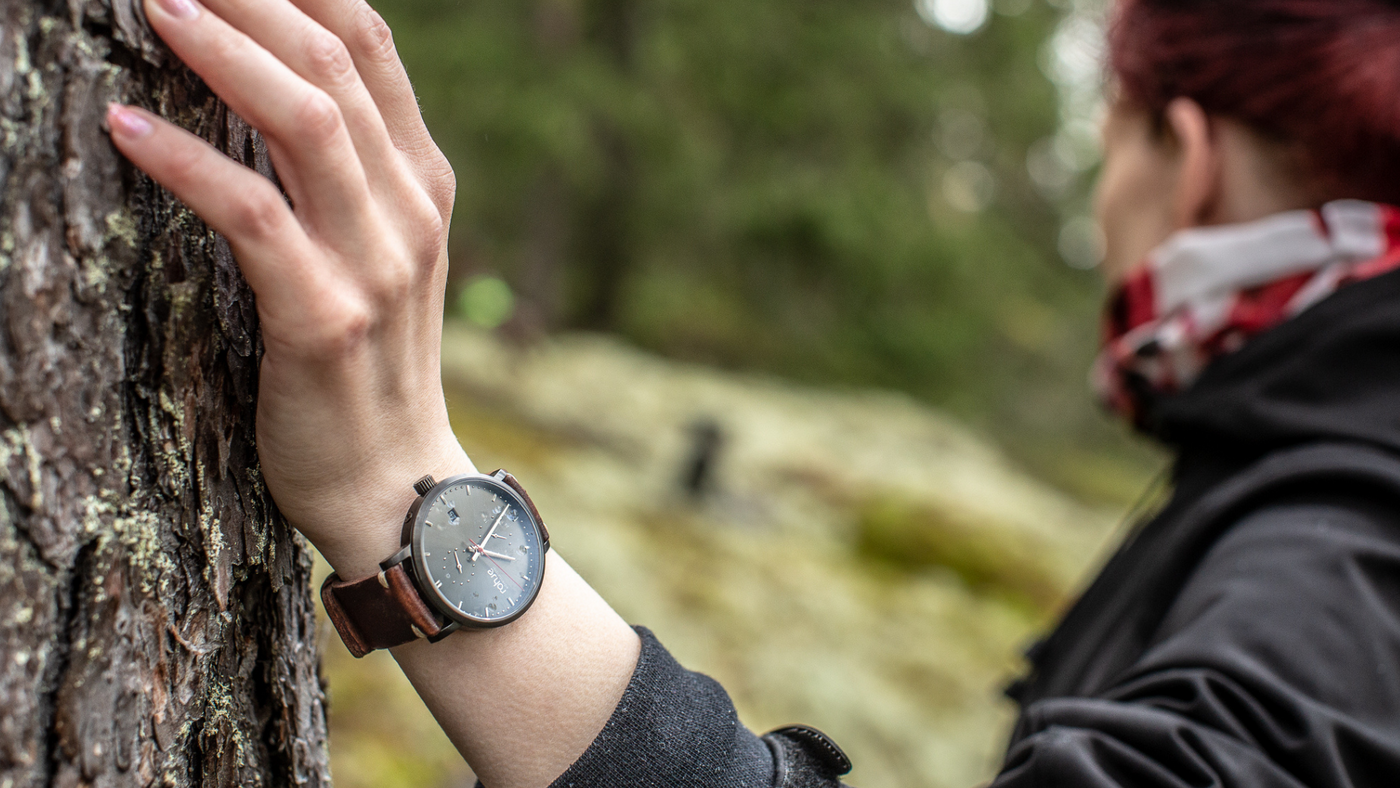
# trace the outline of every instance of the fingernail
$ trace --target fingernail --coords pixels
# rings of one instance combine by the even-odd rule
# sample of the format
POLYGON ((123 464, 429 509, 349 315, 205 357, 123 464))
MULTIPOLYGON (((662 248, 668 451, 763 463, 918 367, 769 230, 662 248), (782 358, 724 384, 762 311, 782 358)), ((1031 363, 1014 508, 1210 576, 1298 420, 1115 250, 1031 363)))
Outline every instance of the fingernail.
POLYGON ((189 20, 193 19, 199 15, 199 7, 191 0, 157 0, 162 9, 175 18, 185 20, 189 20))
POLYGON ((111 103, 108 108, 107 119, 112 132, 130 138, 137 138, 144 137, 152 131, 153 125, 145 118, 128 108, 118 103, 111 103))

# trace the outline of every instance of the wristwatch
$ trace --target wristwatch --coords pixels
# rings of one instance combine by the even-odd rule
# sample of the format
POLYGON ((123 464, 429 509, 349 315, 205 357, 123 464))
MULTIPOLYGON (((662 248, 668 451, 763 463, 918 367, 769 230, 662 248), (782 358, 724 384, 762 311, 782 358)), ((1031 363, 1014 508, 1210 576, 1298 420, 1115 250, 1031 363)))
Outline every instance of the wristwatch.
POLYGON ((324 607, 349 651, 358 658, 376 649, 389 648, 422 638, 435 643, 458 629, 499 627, 515 621, 529 609, 540 591, 550 539, 547 528, 525 490, 512 475, 501 469, 490 475, 474 474, 457 475, 439 482, 427 475, 412 485, 419 497, 410 508, 403 523, 402 548, 380 564, 379 574, 349 583, 333 573, 320 589, 324 607))

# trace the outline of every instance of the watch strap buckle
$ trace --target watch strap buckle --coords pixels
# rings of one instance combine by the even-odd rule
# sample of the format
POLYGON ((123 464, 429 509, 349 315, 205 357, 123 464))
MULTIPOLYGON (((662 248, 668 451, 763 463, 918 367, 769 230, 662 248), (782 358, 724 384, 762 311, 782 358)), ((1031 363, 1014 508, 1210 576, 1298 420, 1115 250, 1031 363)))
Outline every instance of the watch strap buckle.
POLYGON ((446 634, 444 627, 418 593, 402 561, 381 570, 378 574, 353 582, 342 581, 335 572, 327 578, 321 589, 322 600, 328 617, 353 656, 359 658, 376 649, 390 648, 419 639, 435 640, 446 634))

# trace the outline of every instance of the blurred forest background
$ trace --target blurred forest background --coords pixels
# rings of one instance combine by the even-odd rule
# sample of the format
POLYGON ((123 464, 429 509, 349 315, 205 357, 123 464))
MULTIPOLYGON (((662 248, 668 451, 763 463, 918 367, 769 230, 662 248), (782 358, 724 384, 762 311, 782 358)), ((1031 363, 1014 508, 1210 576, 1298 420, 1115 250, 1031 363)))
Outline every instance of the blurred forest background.
POLYGON ((667 356, 733 368, 762 370, 813 383, 901 389, 985 428, 1040 472, 1061 476, 1074 467, 1093 471, 1063 483, 1122 496, 1103 451, 1125 449, 1085 395, 1085 374, 1097 341, 1098 282, 1092 228, 1084 217, 1095 163, 1101 13, 1096 0, 731 0, 383 0, 381 10, 389 20, 436 139, 454 163, 460 187, 452 237, 454 276, 466 317, 525 337, 568 329, 606 331, 667 356))
MULTIPOLYGON (((729 394, 700 398, 710 410, 781 414, 761 380, 788 380, 798 403, 827 390, 849 395, 831 404, 915 469, 944 474, 944 459, 967 456, 995 482, 932 498, 910 486, 892 506, 834 486, 805 459, 753 461, 776 485, 802 479, 792 505, 744 499, 740 481, 726 504, 699 509, 655 495, 614 518, 653 535, 658 521, 766 523, 760 541, 819 520, 836 556, 847 542, 873 561, 852 583, 911 583, 962 611, 943 623, 979 644, 952 662, 891 668, 888 690, 925 698, 947 716, 919 724, 953 732, 962 713, 981 734, 965 761, 941 769, 910 753, 908 741, 842 729, 855 712, 837 702, 805 704, 752 691, 754 669, 730 653, 683 652, 734 687, 742 710, 781 725, 781 713, 810 713, 859 751, 895 763, 856 781, 861 786, 949 785, 988 774, 1003 717, 967 711, 995 696, 995 683, 1015 671, 1014 649, 1052 618, 1111 533, 1111 524, 1161 465, 1161 457, 1096 410, 1084 380, 1098 339, 1098 234, 1088 216, 1101 104, 1103 0, 380 0, 434 136, 452 161, 460 184, 451 240, 450 320, 477 330, 459 341, 538 349, 532 365, 569 371, 569 347, 612 375, 640 375, 678 398, 676 382, 729 394), (943 460, 891 437, 894 426, 944 435, 943 413, 974 431, 947 441, 943 460), (1039 558, 1009 544, 1048 522, 1085 524, 1039 558), (978 510, 977 495, 1036 502, 1027 515, 978 510), (869 404, 859 391, 898 391, 898 404, 869 404), (666 373, 626 354, 635 352, 671 359, 666 373), (607 351, 578 339, 579 332, 610 337, 607 351), (694 375, 716 369, 713 386, 694 375)), ((562 514, 586 505, 550 472, 545 445, 565 454, 599 448, 595 470, 636 473, 647 457, 601 404, 628 396, 627 379, 593 411, 563 412, 538 390, 543 373, 515 370, 512 384, 473 378, 467 364, 448 385, 459 416, 508 403, 515 422, 458 424, 480 466, 497 457, 541 474, 562 514)), ((329 656, 333 713, 344 743, 433 735, 431 723, 388 713, 392 670, 375 673, 337 653, 329 656)), ((400 774, 340 744, 337 778, 342 784, 435 784, 465 779, 458 767, 400 774)), ((610 596, 625 615, 670 616, 695 607, 695 588, 678 589, 676 610, 634 605, 635 594, 658 594, 641 571, 610 596)), ((579 530, 569 556, 601 588, 614 581, 589 575, 587 540, 599 527, 579 530)), ((683 645, 699 635, 654 619, 642 621, 683 645)), ((946 648, 950 629, 936 626, 912 651, 946 648)), ((687 430, 684 414, 666 412, 664 429, 687 430)), ((694 618, 723 628, 723 605, 694 618)))

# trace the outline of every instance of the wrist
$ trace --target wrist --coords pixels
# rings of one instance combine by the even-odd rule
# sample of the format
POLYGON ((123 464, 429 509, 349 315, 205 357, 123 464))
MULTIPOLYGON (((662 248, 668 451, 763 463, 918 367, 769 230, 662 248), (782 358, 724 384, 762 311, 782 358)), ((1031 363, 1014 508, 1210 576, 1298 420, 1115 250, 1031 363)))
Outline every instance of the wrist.
POLYGON ((402 548, 403 519, 417 496, 412 484, 427 474, 439 480, 477 470, 454 439, 451 446, 434 453, 421 454, 388 464, 356 479, 336 496, 336 506, 326 509, 337 513, 333 523, 319 517, 291 523, 308 536, 342 580, 354 581, 379 572, 379 564, 402 548))

